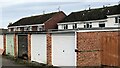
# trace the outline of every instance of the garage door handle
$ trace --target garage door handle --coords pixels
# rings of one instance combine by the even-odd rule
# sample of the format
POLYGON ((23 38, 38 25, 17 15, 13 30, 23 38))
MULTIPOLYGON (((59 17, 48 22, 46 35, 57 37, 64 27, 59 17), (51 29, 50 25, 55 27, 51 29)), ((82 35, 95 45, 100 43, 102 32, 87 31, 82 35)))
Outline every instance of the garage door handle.
POLYGON ((64 49, 63 52, 65 52, 64 49))
POLYGON ((39 53, 38 55, 40 55, 39 53))

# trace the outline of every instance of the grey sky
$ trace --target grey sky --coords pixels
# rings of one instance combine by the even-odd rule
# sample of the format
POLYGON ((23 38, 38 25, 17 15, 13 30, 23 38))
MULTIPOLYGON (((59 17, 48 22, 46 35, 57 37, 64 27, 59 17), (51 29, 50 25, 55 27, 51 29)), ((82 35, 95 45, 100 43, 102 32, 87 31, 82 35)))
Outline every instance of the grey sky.
POLYGON ((45 11, 45 13, 55 12, 58 11, 58 7, 60 6, 60 10, 65 12, 67 15, 71 13, 72 12, 80 11, 83 10, 88 9, 88 5, 90 5, 91 8, 95 8, 102 7, 104 5, 113 5, 118 4, 119 0, 112 1, 112 0, 107 1, 107 0, 96 1, 88 2, 91 0, 87 1, 88 0, 81 1, 77 0, 73 2, 67 0, 63 1, 54 1, 54 0, 50 2, 49 2, 46 0, 43 2, 39 0, 33 1, 35 0, 31 0, 27 1, 29 0, 26 1, 22 0, 18 2, 14 0, 7 0, 4 2, 5 1, 1 2, 0 1, 1 6, 0 4, 0 28, 7 28, 7 25, 11 22, 13 23, 18 20, 24 17, 35 15, 39 15, 44 13, 42 12, 45 11))

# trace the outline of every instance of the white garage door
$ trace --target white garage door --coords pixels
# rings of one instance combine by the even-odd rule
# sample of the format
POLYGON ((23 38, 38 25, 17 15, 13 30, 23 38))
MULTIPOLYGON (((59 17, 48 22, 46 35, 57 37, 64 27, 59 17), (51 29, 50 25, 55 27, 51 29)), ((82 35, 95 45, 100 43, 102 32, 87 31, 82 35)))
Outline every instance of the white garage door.
POLYGON ((31 61, 35 61, 41 63, 46 63, 47 62, 46 57, 46 35, 44 34, 32 34, 31 37, 31 61))
POLYGON ((75 46, 75 35, 72 33, 73 34, 69 33, 67 34, 52 34, 52 64, 56 66, 76 66, 76 61, 75 46))
POLYGON ((0 49, 3 49, 3 35, 0 35, 0 49))

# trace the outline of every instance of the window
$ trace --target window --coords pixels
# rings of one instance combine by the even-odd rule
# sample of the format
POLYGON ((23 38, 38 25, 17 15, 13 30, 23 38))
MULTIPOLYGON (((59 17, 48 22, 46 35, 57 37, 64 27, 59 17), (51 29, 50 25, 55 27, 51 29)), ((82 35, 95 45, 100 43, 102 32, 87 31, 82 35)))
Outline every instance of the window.
POLYGON ((105 27, 105 23, 101 23, 100 22, 99 27, 105 27))
POLYGON ((30 31, 31 29, 31 27, 29 26, 27 27, 25 27, 24 30, 26 31, 30 31))
POLYGON ((24 27, 20 27, 20 31, 24 31, 24 27))
POLYGON ((14 28, 10 28, 10 31, 14 31, 14 28))
POLYGON ((115 23, 120 23, 120 15, 119 17, 115 17, 115 23))
POLYGON ((32 31, 37 31, 38 27, 39 26, 32 26, 32 31))
POLYGON ((66 24, 64 24, 63 27, 63 29, 68 29, 68 25, 66 24))
POLYGON ((41 31, 44 29, 40 28, 37 30, 41 31))
POLYGON ((92 28, 92 22, 88 23, 84 23, 84 28, 92 28))
POLYGON ((29 31, 30 27, 27 27, 26 30, 29 31))
POLYGON ((76 29, 77 27, 77 23, 73 24, 73 29, 76 29))

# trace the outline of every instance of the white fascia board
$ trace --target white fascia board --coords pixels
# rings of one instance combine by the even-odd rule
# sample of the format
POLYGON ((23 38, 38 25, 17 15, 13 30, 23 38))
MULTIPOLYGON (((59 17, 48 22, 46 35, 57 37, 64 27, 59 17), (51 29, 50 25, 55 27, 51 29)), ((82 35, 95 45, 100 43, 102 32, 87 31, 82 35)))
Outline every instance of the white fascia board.
POLYGON ((95 20, 85 21, 83 21, 87 23, 90 22, 94 23, 95 22, 106 22, 108 20, 106 19, 101 19, 99 20, 95 20))
POLYGON ((76 32, 98 32, 107 31, 105 32, 110 31, 120 31, 120 29, 105 29, 103 30, 79 30, 76 32))
POLYGON ((120 16, 120 14, 115 14, 117 15, 107 15, 108 19, 109 18, 120 16))
POLYGON ((77 21, 75 22, 69 22, 61 23, 57 23, 58 25, 67 24, 72 24, 77 23, 82 24, 84 22, 82 21, 77 21))
POLYGON ((7 28, 11 28, 22 27, 33 26, 41 26, 45 24, 36 24, 34 25, 25 25, 21 26, 23 25, 19 26, 13 26, 7 28))
POLYGON ((79 24, 91 22, 93 23, 96 22, 106 22, 108 20, 106 19, 102 19, 98 20, 92 20, 86 21, 82 21, 70 22, 60 23, 56 23, 59 25, 66 24, 70 24, 79 23, 79 24))

